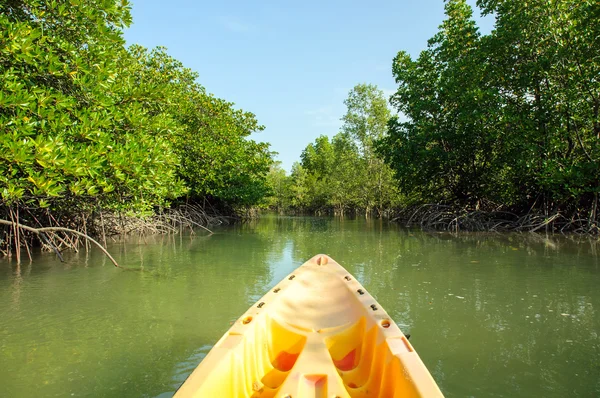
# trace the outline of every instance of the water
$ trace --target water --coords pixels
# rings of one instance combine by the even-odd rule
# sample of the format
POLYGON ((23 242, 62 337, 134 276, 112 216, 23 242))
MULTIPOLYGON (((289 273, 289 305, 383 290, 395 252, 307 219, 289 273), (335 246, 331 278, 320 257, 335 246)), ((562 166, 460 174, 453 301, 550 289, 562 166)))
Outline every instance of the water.
POLYGON ((363 283, 405 332, 447 397, 592 397, 600 395, 600 269, 595 242, 576 243, 564 238, 547 238, 537 235, 464 235, 430 234, 378 221, 265 217, 258 222, 223 228, 212 236, 134 237, 108 246, 122 266, 136 268, 143 266, 143 271, 126 271, 114 268, 99 252, 66 254, 66 263, 60 263, 51 254, 37 255, 33 264, 0 263, 0 396, 13 397, 169 397, 239 315, 290 271, 317 253, 327 253, 343 265, 363 283))

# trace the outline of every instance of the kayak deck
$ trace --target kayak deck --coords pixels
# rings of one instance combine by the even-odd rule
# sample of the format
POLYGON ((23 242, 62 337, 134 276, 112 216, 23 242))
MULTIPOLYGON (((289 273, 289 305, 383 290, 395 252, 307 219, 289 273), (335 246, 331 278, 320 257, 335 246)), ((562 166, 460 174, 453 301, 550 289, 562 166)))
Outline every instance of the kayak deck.
POLYGON ((442 397, 441 393, 432 377, 405 336, 372 296, 341 266, 326 255, 317 255, 302 265, 264 296, 243 315, 218 342, 176 393, 175 397, 332 398, 383 397, 387 398, 410 397, 442 397))

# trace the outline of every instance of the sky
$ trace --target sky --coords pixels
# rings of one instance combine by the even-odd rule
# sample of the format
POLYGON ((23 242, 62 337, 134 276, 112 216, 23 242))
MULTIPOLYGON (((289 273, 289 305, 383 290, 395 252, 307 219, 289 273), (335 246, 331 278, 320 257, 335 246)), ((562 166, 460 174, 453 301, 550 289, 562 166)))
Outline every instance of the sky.
MULTIPOLYGON (((132 0, 133 25, 124 32, 127 44, 139 44, 146 47, 166 46, 169 54, 199 74, 199 83, 216 96, 235 103, 235 107, 254 113, 266 130, 252 135, 251 139, 270 143, 284 169, 290 171, 293 163, 299 159, 303 149, 321 135, 333 136, 340 131, 342 117, 345 112, 344 100, 354 85, 361 83, 375 84, 389 97, 397 88, 391 70, 392 61, 398 51, 405 50, 415 59, 426 46, 427 42, 437 31, 444 18, 444 0, 346 1, 303 1, 249 0, 232 1, 158 0, 132 0)), ((470 3, 482 33, 490 32, 493 24, 492 17, 482 18, 474 0, 470 3)))

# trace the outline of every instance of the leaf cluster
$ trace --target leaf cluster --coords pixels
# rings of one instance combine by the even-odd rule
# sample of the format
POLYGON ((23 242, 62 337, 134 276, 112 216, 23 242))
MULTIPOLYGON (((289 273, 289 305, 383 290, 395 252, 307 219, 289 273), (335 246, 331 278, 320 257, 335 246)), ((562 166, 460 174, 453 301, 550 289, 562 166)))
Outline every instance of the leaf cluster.
POLYGON ((446 5, 446 20, 415 61, 403 50, 393 60, 393 73, 399 88, 391 100, 400 116, 389 120, 389 135, 378 142, 378 150, 396 172, 402 192, 414 202, 453 202, 465 205, 488 203, 524 209, 534 206, 558 210, 590 205, 600 189, 600 61, 600 31, 597 24, 600 8, 596 1, 554 0, 550 1, 480 0, 478 4, 484 12, 496 17, 495 29, 489 35, 481 35, 473 19, 471 7, 463 0, 447 0, 446 5))
POLYGON ((281 172, 277 169, 272 172, 273 186, 286 188, 274 189, 276 196, 275 201, 280 208, 291 208, 302 211, 310 211, 320 213, 332 211, 337 214, 355 211, 363 211, 368 214, 374 210, 379 214, 398 204, 398 196, 397 183, 390 168, 375 151, 375 142, 386 135, 386 126, 391 114, 383 92, 373 85, 365 84, 358 84, 350 91, 345 103, 347 111, 343 118, 342 131, 332 138, 321 136, 303 150, 300 162, 295 164, 287 181, 282 184, 281 172))
POLYGON ((234 109, 233 104, 208 94, 197 81, 197 75, 159 48, 150 51, 140 46, 125 47, 121 29, 131 23, 130 7, 127 1, 74 0, 64 1, 14 1, 0 3, 0 193, 3 204, 23 204, 33 208, 80 209, 106 208, 144 213, 185 195, 210 196, 239 205, 251 205, 260 201, 266 193, 266 175, 272 160, 268 145, 248 140, 249 133, 261 130, 253 114, 234 109))

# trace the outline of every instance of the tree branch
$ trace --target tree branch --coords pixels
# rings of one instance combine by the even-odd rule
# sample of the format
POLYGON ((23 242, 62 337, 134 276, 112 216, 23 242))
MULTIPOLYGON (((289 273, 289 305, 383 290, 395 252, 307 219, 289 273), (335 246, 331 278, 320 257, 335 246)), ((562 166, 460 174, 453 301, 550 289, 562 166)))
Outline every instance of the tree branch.
MULTIPOLYGON (((59 231, 71 233, 82 237, 88 240, 96 245, 112 262, 116 267, 122 268, 104 247, 98 242, 89 236, 76 230, 60 227, 51 227, 35 228, 27 226, 22 224, 0 219, 0 224, 6 225, 19 228, 33 233, 37 235, 40 240, 48 242, 44 233, 47 232, 52 232, 59 231)), ((53 249, 59 256, 62 261, 62 256, 59 254, 57 249, 53 247, 53 249)))

